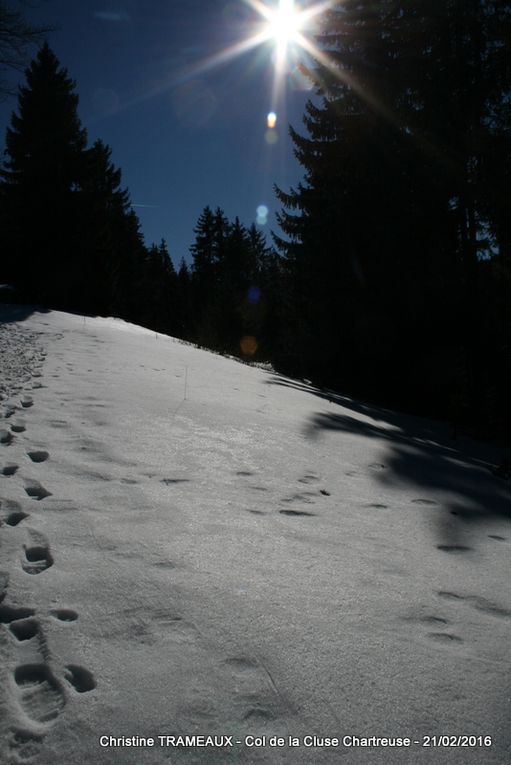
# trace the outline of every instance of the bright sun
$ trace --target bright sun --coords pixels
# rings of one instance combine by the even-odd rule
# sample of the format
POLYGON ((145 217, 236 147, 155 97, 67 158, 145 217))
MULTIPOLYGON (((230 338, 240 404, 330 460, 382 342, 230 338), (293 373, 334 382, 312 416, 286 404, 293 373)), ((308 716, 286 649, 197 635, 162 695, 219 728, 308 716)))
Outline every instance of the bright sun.
POLYGON ((313 42, 315 19, 334 5, 338 0, 290 0, 240 0, 252 8, 259 20, 252 25, 253 33, 245 37, 195 65, 183 74, 183 82, 224 64, 260 46, 270 43, 275 50, 275 56, 273 60, 274 78, 272 101, 274 106, 278 98, 286 74, 296 63, 301 53, 322 60, 322 53, 313 42))
POLYGON ((295 50, 303 49, 314 55, 316 49, 307 36, 307 31, 311 31, 313 19, 323 12, 332 5, 332 0, 323 0, 313 5, 297 3, 293 0, 275 0, 270 4, 261 0, 245 0, 259 15, 264 21, 259 33, 252 38, 255 44, 269 41, 273 43, 277 51, 276 68, 280 72, 284 71, 286 60, 292 44, 295 50))
POLYGON ((302 14, 295 9, 294 4, 294 0, 280 0, 279 5, 276 9, 268 10, 268 33, 270 38, 274 39, 279 51, 284 55, 289 43, 297 40, 299 32, 303 23, 302 14))

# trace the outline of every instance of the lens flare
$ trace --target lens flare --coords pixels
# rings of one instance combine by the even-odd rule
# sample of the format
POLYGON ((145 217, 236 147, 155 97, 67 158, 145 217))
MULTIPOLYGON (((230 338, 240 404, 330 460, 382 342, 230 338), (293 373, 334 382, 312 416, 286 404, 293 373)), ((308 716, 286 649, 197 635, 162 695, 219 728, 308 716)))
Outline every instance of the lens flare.
POLYGON ((243 336, 240 341, 240 348, 243 355, 249 356, 253 356, 257 352, 258 346, 257 339, 253 336, 243 336))
MULTIPOLYGON (((235 0, 226 11, 226 22, 230 24, 234 18, 246 19, 246 15, 240 12, 240 2, 251 8, 256 18, 245 25, 246 35, 209 56, 171 72, 141 94, 123 104, 123 109, 134 106, 163 93, 177 88, 250 53, 261 48, 262 58, 273 66, 273 85, 271 103, 277 104, 282 94, 286 73, 292 74, 294 65, 302 66, 298 61, 303 58, 319 61, 333 71, 336 76, 351 85, 351 80, 345 71, 330 60, 313 41, 317 28, 317 21, 323 13, 337 4, 340 0, 300 0, 308 5, 304 7, 294 0, 235 0), (273 49, 274 55, 267 56, 263 49, 269 46, 273 49)), ((207 115, 211 105, 206 102, 204 111, 207 115)), ((278 138, 266 139, 271 143, 278 138)))
POLYGON ((267 124, 269 129, 275 128, 277 121, 277 117, 276 113, 272 111, 267 116, 267 124))
POLYGON ((259 303, 261 296, 261 290, 256 286, 251 286, 248 291, 247 295, 248 303, 255 304, 259 303))
POLYGON ((266 131, 265 136, 265 140, 268 145, 275 145, 278 141, 278 135, 277 131, 273 129, 270 129, 266 131))
POLYGON ((257 225, 262 226, 266 225, 268 220, 269 211, 267 205, 259 205, 256 211, 256 221, 257 225))

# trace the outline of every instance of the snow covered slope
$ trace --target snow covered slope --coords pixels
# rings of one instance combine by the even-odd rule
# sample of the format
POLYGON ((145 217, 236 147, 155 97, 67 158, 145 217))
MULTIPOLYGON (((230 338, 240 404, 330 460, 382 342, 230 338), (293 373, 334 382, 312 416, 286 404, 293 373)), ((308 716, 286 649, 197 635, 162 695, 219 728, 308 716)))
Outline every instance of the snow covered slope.
POLYGON ((511 526, 509 484, 492 476, 487 467, 500 456, 480 446, 451 438, 446 427, 330 396, 301 383, 202 351, 120 321, 3 308, 0 317, 0 521, 0 759, 2 763, 131 765, 181 763, 393 764, 398 763, 508 764, 510 747, 511 590, 510 579, 511 526), (176 746, 157 736, 233 736, 220 746, 176 746), (364 738, 411 738, 410 746, 394 747, 364 738), (123 738, 125 746, 101 746, 100 736, 123 738), (154 746, 130 746, 134 736, 154 738, 154 746), (434 739, 444 735, 480 739, 434 739))

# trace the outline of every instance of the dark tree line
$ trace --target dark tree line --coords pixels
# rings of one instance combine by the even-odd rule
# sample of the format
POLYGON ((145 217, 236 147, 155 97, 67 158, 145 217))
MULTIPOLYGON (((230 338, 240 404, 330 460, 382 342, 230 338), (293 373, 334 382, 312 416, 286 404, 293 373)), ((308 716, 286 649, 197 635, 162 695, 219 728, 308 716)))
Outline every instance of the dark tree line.
POLYGON ((284 236, 276 239, 285 262, 287 290, 291 297, 281 364, 298 373, 388 402, 473 423, 494 432, 511 423, 510 198, 511 122, 511 3, 494 0, 446 0, 436 3, 423 0, 344 0, 325 14, 319 44, 323 54, 309 72, 320 100, 308 104, 304 121, 307 135, 291 131, 297 157, 306 172, 303 182, 289 192, 276 189, 284 209, 279 219, 284 236))
POLYGON ((121 187, 121 171, 111 162, 111 149, 99 140, 88 148, 86 132, 78 118, 78 98, 74 84, 46 43, 26 72, 26 84, 20 88, 17 112, 13 113, 6 137, 5 159, 1 171, 0 195, 1 279, 15 286, 23 299, 60 308, 103 314, 112 314, 164 330, 172 329, 168 297, 177 286, 177 279, 165 243, 146 249, 137 217, 132 208, 128 191, 121 187))
POLYGON ((5 160, 0 170, 0 242, 2 251, 0 281, 14 285, 19 299, 54 307, 104 315, 115 315, 190 340, 222 352, 267 358, 274 343, 273 329, 278 259, 254 225, 247 229, 237 219, 231 224, 220 209, 205 209, 197 222, 195 243, 190 250, 193 260, 191 270, 183 260, 177 273, 164 240, 146 248, 128 191, 122 188, 121 171, 111 162, 111 149, 99 140, 88 148, 87 135, 78 116, 78 98, 74 83, 46 43, 26 72, 26 84, 20 88, 17 112, 13 113, 6 137, 5 160))
POLYGON ((223 352, 269 359, 275 346, 275 334, 278 323, 278 313, 280 277, 280 260, 274 251, 268 247, 264 237, 253 223, 248 229, 236 218, 234 222, 229 222, 221 209, 213 211, 207 206, 199 218, 195 231, 196 239, 190 250, 193 258, 189 287, 190 302, 189 335, 198 344, 223 352))

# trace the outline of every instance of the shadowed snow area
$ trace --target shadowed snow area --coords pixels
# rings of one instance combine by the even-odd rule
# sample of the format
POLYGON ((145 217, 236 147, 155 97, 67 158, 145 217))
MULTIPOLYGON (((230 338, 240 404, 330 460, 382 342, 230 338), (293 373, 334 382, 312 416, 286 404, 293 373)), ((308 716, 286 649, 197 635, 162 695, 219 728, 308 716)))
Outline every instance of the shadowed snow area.
POLYGON ((452 436, 445 425, 380 409, 203 351, 122 321, 2 307, 0 313, 0 756, 1 764, 66 765, 164 765, 234 763, 320 765, 338 762, 365 765, 396 764, 505 765, 510 751, 511 588, 510 581, 511 522, 510 484, 493 476, 488 468, 503 456, 492 448, 452 436), (232 747, 160 746, 157 736, 232 735, 232 747), (153 747, 100 747, 100 736, 156 738, 153 747), (410 747, 349 745, 354 737, 410 737, 410 747), (270 746, 271 736, 295 737, 300 746, 270 746), (438 736, 460 736, 456 746, 433 746, 438 736), (245 744, 248 737, 266 737, 258 747, 245 744), (324 738, 341 739, 330 747, 324 738))

